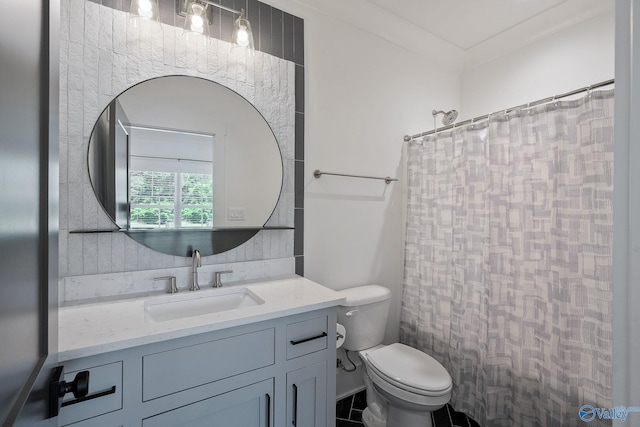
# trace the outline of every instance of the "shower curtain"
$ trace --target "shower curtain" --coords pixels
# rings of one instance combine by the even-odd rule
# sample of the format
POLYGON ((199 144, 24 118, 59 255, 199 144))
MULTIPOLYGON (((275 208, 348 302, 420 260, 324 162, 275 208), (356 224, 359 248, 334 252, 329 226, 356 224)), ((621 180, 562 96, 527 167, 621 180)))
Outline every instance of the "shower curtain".
MULTIPOLYGON (((473 124, 408 144, 408 199, 404 281, 400 341, 424 351, 443 364, 452 376, 454 386, 451 404, 487 427, 575 426, 584 425, 578 414, 580 406, 611 407, 611 310, 613 146, 613 91, 594 92, 579 100, 559 102, 493 115, 486 122, 473 124)), ((590 425, 607 425, 596 417, 590 425)))

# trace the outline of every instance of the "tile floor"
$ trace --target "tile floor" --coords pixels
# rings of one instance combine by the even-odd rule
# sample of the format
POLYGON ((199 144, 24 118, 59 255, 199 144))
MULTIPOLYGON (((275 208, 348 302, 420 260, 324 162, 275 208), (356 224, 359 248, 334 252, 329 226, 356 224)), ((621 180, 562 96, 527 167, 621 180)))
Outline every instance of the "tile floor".
MULTIPOLYGON (((364 390, 355 394, 339 400, 336 405, 336 427, 362 427, 362 412, 366 406, 366 394, 364 390)), ((449 404, 432 414, 433 424, 434 427, 481 427, 476 422, 462 413, 456 411, 450 405, 449 404)))

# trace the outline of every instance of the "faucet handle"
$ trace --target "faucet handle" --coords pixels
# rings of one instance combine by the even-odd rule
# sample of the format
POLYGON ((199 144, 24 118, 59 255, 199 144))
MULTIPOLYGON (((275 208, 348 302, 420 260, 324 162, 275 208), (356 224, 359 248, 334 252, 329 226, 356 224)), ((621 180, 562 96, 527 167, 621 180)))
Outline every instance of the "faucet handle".
POLYGON ((161 276, 163 277, 158 277, 154 278, 155 281, 160 280, 168 280, 169 282, 169 288, 167 289, 167 293, 172 293, 170 294, 177 293, 178 289, 176 285, 176 277, 174 276, 161 276))
POLYGON ((218 271, 214 272, 214 282, 213 287, 222 287, 221 276, 222 274, 233 273, 233 270, 224 270, 222 271, 218 271))

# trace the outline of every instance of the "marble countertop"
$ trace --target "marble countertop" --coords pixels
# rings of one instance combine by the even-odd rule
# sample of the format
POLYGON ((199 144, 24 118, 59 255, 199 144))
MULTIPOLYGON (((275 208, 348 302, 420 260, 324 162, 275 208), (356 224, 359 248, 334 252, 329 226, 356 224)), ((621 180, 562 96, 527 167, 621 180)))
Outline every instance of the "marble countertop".
MULTIPOLYGON (((166 300, 175 296, 164 293, 160 293, 116 300, 105 300, 60 307, 58 315, 59 319, 58 329, 59 361, 69 360, 202 333, 253 323, 339 305, 344 299, 339 293, 302 277, 293 277, 255 282, 234 283, 221 288, 203 288, 195 294, 188 292, 195 298, 203 298, 215 295, 220 289, 225 290, 240 285, 248 289, 264 301, 264 304, 232 310, 159 322, 150 319, 145 312, 145 302, 161 298, 166 300)), ((181 291, 178 296, 186 293, 181 291)))

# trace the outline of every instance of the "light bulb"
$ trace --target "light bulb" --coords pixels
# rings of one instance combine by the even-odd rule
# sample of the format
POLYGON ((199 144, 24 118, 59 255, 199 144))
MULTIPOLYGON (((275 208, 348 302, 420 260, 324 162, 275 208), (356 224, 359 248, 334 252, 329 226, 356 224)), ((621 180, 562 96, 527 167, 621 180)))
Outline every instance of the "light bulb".
POLYGON ((205 9, 202 5, 195 3, 191 5, 192 14, 189 16, 190 22, 190 30, 199 33, 203 33, 204 29, 203 27, 204 23, 203 16, 205 9))
POLYGON ((241 25, 237 33, 236 37, 236 41, 239 46, 245 47, 249 45, 249 34, 248 34, 246 26, 241 25))
POLYGON ((195 15, 191 17, 191 30, 195 32, 203 32, 203 27, 204 21, 202 17, 198 15, 195 15))

